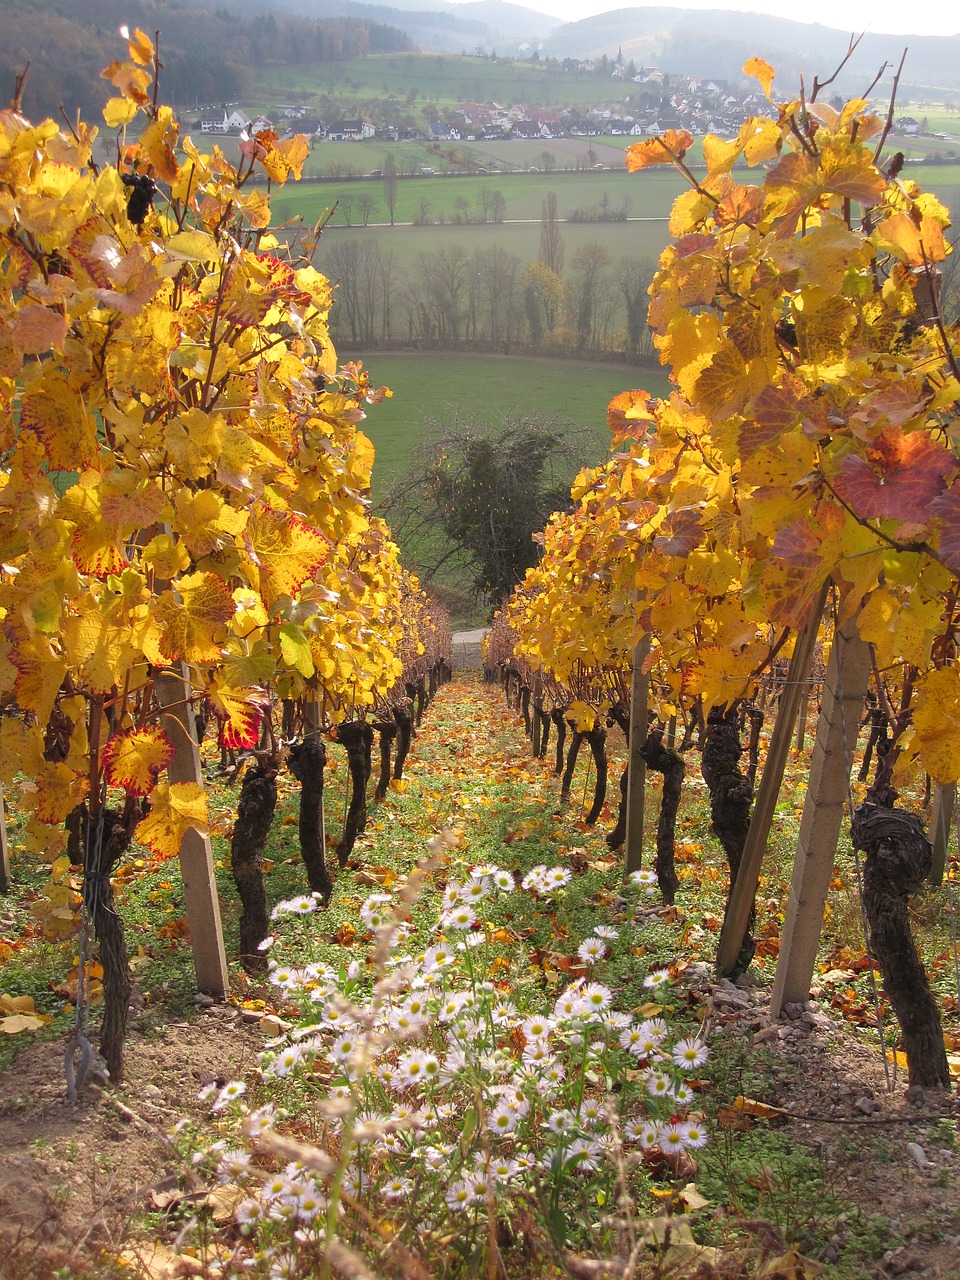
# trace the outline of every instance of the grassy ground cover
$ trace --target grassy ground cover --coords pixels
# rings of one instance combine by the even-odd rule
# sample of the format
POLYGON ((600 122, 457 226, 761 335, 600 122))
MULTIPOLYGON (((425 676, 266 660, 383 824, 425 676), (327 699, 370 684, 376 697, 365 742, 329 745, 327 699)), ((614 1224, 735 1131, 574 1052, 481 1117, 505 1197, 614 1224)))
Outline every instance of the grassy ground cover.
MULTIPOLYGON (((657 218, 666 221, 674 199, 683 188, 680 177, 664 167, 633 176, 621 169, 595 173, 532 173, 436 176, 399 179, 394 221, 404 224, 422 218, 424 206, 429 220, 436 223, 442 216, 453 220, 458 210, 457 200, 466 200, 471 217, 479 216, 480 190, 485 187, 503 194, 506 219, 540 219, 543 201, 549 191, 556 192, 559 218, 566 220, 574 210, 595 208, 606 192, 612 210, 620 210, 626 200, 629 218, 657 218)), ((278 220, 295 214, 314 224, 337 200, 351 197, 354 203, 351 214, 354 225, 362 222, 355 202, 360 195, 370 195, 375 201, 370 222, 389 221, 381 181, 374 179, 362 182, 338 181, 292 185, 276 195, 273 213, 278 220)), ((599 228, 603 235, 612 233, 618 224, 608 223, 599 228)), ((469 228, 483 234, 485 225, 469 228)), ((342 212, 333 221, 343 222, 342 212)))
MULTIPOLYGON (((71 962, 71 948, 41 945, 30 925, 30 873, 14 858, 14 892, 5 909, 5 990, 28 995, 56 1020, 25 1049, 23 1036, 4 1037, 5 1074, 0 1079, 0 1137, 17 1184, 3 1183, 6 1230, 35 1204, 45 1207, 46 1245, 70 1241, 73 1255, 57 1276, 107 1277, 120 1245, 135 1246, 122 1273, 156 1280, 179 1238, 209 1276, 259 1243, 269 1249, 244 1273, 262 1277, 319 1275, 317 1209, 308 1214, 303 1169, 285 1162, 312 1158, 308 1180, 324 1181, 324 1159, 342 1159, 365 1184, 343 1183, 341 1240, 375 1259, 373 1274, 446 1277, 486 1274, 490 1257, 512 1278, 588 1274, 579 1262, 616 1259, 636 1245, 636 1276, 686 1278, 697 1265, 728 1257, 723 1275, 750 1277, 788 1245, 826 1262, 832 1280, 888 1276, 885 1256, 922 1250, 912 1274, 931 1280, 960 1224, 957 1180, 949 1178, 956 1128, 910 1111, 890 1127, 856 1127, 844 1081, 863 1089, 871 1043, 866 974, 849 969, 840 982, 825 975, 862 954, 848 854, 841 854, 822 954, 822 1007, 843 1012, 816 1062, 821 1084, 807 1079, 794 1042, 755 1036, 737 1013, 709 998, 709 967, 714 950, 725 879, 692 760, 677 848, 681 884, 676 909, 622 893, 620 864, 602 839, 610 814, 592 831, 579 821, 593 789, 585 760, 578 768, 569 809, 561 805, 549 766, 532 761, 519 723, 496 688, 460 681, 443 689, 424 720, 404 781, 376 811, 324 914, 287 914, 277 921, 276 969, 252 978, 233 966, 234 1002, 262 1054, 239 1050, 223 1075, 223 1042, 239 1035, 211 1013, 195 1013, 177 869, 134 856, 120 876, 119 899, 131 938, 141 1006, 130 1038, 130 1085, 118 1099, 135 1118, 160 1097, 159 1121, 118 1133, 115 1109, 96 1091, 82 1101, 73 1131, 54 1102, 60 1037, 71 1023, 71 1007, 57 991, 71 962), (649 1162, 625 1126, 648 1108, 643 1059, 612 1048, 577 1066, 578 1042, 557 1050, 569 1067, 561 1093, 516 1140, 485 1153, 536 1151, 538 1169, 454 1207, 445 1193, 468 1179, 498 1097, 492 1081, 438 1092, 452 1107, 411 1146, 405 1122, 378 1129, 376 1153, 347 1163, 343 1145, 351 1132, 326 1107, 343 1067, 304 1053, 293 1027, 325 1018, 326 1003, 365 1005, 378 970, 374 916, 386 893, 409 919, 401 950, 416 957, 438 941, 433 926, 450 886, 481 864, 498 866, 514 886, 539 865, 561 869, 554 889, 481 896, 472 910, 478 945, 457 952, 453 920, 443 930, 453 949, 449 987, 515 1010, 489 1044, 498 1071, 519 1060, 523 1043, 512 1031, 550 1009, 578 976, 599 985, 631 1022, 658 1017, 693 1036, 708 1015, 715 1021, 691 1106, 711 1135, 709 1145, 688 1150, 689 1163, 649 1162), (555 1167, 551 1153, 568 1147, 546 1125, 561 1101, 581 1119, 607 1088, 623 1119, 613 1147, 602 1145, 595 1168, 555 1167), (70 1201, 91 1134, 103 1144, 88 1155, 99 1173, 97 1216, 119 1234, 91 1236, 77 1229, 90 1207, 70 1201), (241 1111, 275 1105, 286 1108, 274 1147, 260 1145, 251 1165, 242 1158, 241 1111), (672 1221, 676 1250, 660 1264, 643 1231, 666 1207, 693 1210, 672 1221), (194 1054, 179 1097, 148 1071, 152 1056, 177 1052, 194 1054), (944 1148, 936 1184, 898 1154, 909 1136, 944 1148), (737 1093, 783 1106, 781 1118, 733 1121, 728 1105, 737 1093), (162 1190, 131 1192, 133 1141, 139 1132, 137 1157, 168 1173, 162 1190), (833 1087, 841 1128, 785 1120, 787 1112, 826 1108, 833 1087), (285 1192, 267 1190, 271 1176, 299 1184, 303 1213, 282 1211, 285 1192), (452 833, 432 851, 414 899, 415 866, 439 830, 452 833), (34 1095, 22 1083, 28 1062, 48 1073, 34 1095), (161 1140, 178 1114, 189 1119, 171 1147, 161 1140), (246 1209, 246 1228, 237 1233, 235 1212, 253 1199, 266 1211, 246 1209), (421 1150, 437 1146, 444 1158, 432 1173, 421 1150), (677 986, 645 982, 668 967, 677 986), (342 995, 310 999, 329 980, 342 995), (585 959, 580 950, 591 937, 601 944, 585 959)), ((760 892, 755 982, 769 983, 807 764, 804 756, 793 759, 760 892)), ((271 902, 296 899, 305 884, 296 848, 296 796, 286 787, 269 845, 268 890, 271 902)), ((227 849, 237 792, 213 778, 216 858, 230 954, 237 948, 227 849)), ((328 830, 334 837, 342 819, 344 764, 335 747, 328 771, 328 830)), ((12 1253, 14 1276, 49 1277, 29 1232, 12 1253)), ((937 931, 923 930, 926 958, 944 995, 937 931)), ((370 1122, 388 1077, 360 1076, 370 1122)), ((390 1092, 393 1106, 431 1107, 430 1099, 411 1086, 390 1092)), ((396 1067, 421 1042, 419 1035, 386 1051, 396 1067)), ((394 982, 382 997, 405 1000, 418 989, 394 982)), ((791 1280, 819 1274, 800 1257, 792 1262, 791 1280)), ((658 808, 652 787, 647 817, 650 840, 658 808)), ((749 985, 727 999, 750 1003, 749 985)), ((488 1031, 476 1026, 473 1040, 486 1046, 488 1031)))
MULTIPOLYGON (((566 427, 582 442, 585 462, 597 463, 610 449, 605 409, 613 396, 626 389, 641 385, 655 394, 667 394, 668 384, 663 369, 525 358, 447 353, 388 354, 372 352, 361 355, 376 384, 390 387, 394 396, 371 408, 363 428, 376 446, 376 459, 373 473, 374 499, 382 497, 393 481, 410 468, 414 452, 431 437, 433 425, 475 424, 477 428, 497 425, 504 416, 524 417, 533 414, 566 427)), ((357 353, 343 350, 340 358, 356 358, 357 353)))
POLYGON ((452 105, 463 101, 486 102, 493 99, 506 108, 518 103, 543 106, 605 102, 612 101, 622 86, 613 86, 608 80, 577 74, 567 74, 530 62, 514 64, 452 55, 424 54, 374 55, 311 68, 264 68, 257 82, 265 103, 280 96, 287 100, 308 101, 321 94, 359 98, 397 97, 404 101, 413 93, 411 104, 415 109, 417 101, 431 101, 441 105, 452 105))

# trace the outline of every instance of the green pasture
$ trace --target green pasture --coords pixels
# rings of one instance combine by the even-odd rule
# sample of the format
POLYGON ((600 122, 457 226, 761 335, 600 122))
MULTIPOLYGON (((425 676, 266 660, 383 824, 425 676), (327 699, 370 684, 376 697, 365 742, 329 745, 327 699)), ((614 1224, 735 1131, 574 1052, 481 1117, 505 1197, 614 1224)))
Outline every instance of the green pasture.
POLYGON ((433 438, 436 426, 450 428, 457 424, 497 426, 505 416, 536 416, 568 427, 582 438, 585 459, 592 464, 601 461, 610 448, 605 411, 610 400, 622 391, 640 386, 657 395, 668 394, 668 381, 661 368, 515 357, 429 353, 397 354, 359 353, 340 347, 340 361, 362 357, 376 384, 391 387, 392 397, 370 408, 362 428, 376 448, 373 482, 374 499, 382 497, 394 480, 410 468, 416 449, 433 438))
MULTIPOLYGON (((624 170, 599 173, 530 173, 398 179, 395 223, 431 222, 464 221, 462 210, 465 201, 468 221, 479 218, 483 191, 500 191, 505 203, 505 221, 527 219, 540 220, 544 198, 551 191, 556 193, 559 219, 565 221, 575 209, 597 209, 605 195, 611 212, 627 208, 630 219, 667 219, 676 196, 685 188, 682 179, 670 169, 656 169, 630 175, 624 170)), ((332 217, 333 226, 362 223, 359 200, 365 196, 373 200, 368 221, 372 224, 389 221, 382 181, 374 179, 363 182, 332 182, 291 184, 275 194, 272 201, 275 222, 297 217, 312 225, 339 201, 344 202, 332 217)), ((618 223, 593 223, 594 237, 612 234, 618 223)), ((660 245, 665 242, 665 221, 658 235, 660 245)), ((469 228, 482 234, 489 225, 469 228)))
POLYGON ((280 97, 283 101, 309 103, 320 96, 363 98, 397 98, 415 110, 418 104, 429 100, 439 105, 466 101, 483 102, 494 101, 504 107, 520 104, 543 106, 606 103, 622 98, 626 90, 622 83, 580 73, 566 73, 533 63, 493 62, 487 59, 446 54, 394 54, 365 56, 332 64, 326 63, 310 67, 264 67, 258 78, 258 90, 264 102, 271 102, 280 97))
MULTIPOLYGON (((395 265, 402 273, 416 268, 421 254, 433 254, 450 245, 461 245, 468 251, 496 246, 517 255, 523 264, 537 259, 539 252, 539 224, 531 222, 478 226, 438 225, 415 227, 328 228, 322 236, 315 258, 318 269, 324 270, 334 245, 342 244, 345 237, 361 237, 364 243, 379 242, 382 249, 392 252, 395 265)), ((566 252, 565 277, 569 274, 574 254, 582 244, 600 242, 607 250, 614 265, 623 257, 652 259, 654 264, 669 239, 666 219, 658 222, 634 222, 607 224, 563 224, 561 228, 566 252)))

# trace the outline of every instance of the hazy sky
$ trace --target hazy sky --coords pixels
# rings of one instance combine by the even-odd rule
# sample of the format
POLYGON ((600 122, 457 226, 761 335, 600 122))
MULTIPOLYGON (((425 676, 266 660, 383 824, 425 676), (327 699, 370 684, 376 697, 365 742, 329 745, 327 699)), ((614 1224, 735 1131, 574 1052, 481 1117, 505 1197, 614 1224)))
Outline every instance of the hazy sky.
MULTIPOLYGON (((866 30, 881 34, 921 34, 943 36, 960 33, 960 18, 952 3, 938 2, 912 5, 900 0, 806 0, 801 4, 784 0, 685 0, 657 0, 666 7, 759 12, 811 23, 818 23, 847 32, 866 30)), ((574 21, 591 15, 631 6, 612 0, 513 0, 518 4, 566 21, 574 21)))

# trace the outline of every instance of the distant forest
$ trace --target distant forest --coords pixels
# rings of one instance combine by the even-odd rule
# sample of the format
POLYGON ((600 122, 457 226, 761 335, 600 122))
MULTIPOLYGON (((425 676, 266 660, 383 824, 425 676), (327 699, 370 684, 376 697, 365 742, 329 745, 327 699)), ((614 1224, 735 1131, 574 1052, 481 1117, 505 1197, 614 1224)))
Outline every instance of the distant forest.
POLYGON ((402 52, 414 48, 405 32, 367 19, 345 18, 315 19, 278 11, 256 18, 242 17, 223 5, 207 8, 181 0, 127 0, 119 7, 115 0, 0 0, 0 103, 11 99, 17 74, 31 64, 21 109, 32 120, 58 114, 61 104, 71 118, 78 109, 91 119, 110 95, 99 71, 125 53, 117 32, 121 20, 132 29, 138 25, 152 37, 160 30, 161 98, 184 112, 198 105, 234 101, 249 97, 257 69, 269 64, 298 65, 335 61, 368 53, 402 52))

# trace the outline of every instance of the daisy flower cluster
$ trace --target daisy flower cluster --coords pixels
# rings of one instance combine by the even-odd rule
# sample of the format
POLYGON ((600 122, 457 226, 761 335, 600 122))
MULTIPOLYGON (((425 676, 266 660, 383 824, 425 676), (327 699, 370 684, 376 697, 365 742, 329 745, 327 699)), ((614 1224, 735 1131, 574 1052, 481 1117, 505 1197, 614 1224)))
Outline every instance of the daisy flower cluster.
MULTIPOLYGON (((563 886, 569 874, 564 868, 536 867, 518 886, 511 871, 490 864, 472 867, 446 886, 433 933, 422 952, 406 953, 407 932, 391 894, 373 893, 358 912, 385 961, 372 987, 358 961, 344 967, 271 963, 270 980, 308 1013, 303 1024, 266 1047, 260 1065, 272 1098, 302 1119, 306 1111, 320 1139, 311 1169, 328 1168, 318 1181, 293 1166, 257 1185, 254 1162, 247 1166, 235 1151, 217 1153, 218 1165, 245 1193, 236 1217, 244 1233, 292 1233, 301 1241, 328 1228, 345 1210, 338 1197, 382 1204, 384 1213, 414 1204, 421 1229, 438 1228, 459 1215, 486 1213, 491 1204, 546 1192, 558 1204, 590 1183, 612 1195, 625 1163, 642 1180, 644 1165, 655 1148, 669 1155, 707 1142, 689 1081, 708 1057, 701 1037, 674 1038, 663 1016, 639 1018, 616 1008, 615 991, 597 978, 620 933, 613 926, 599 925, 578 949, 587 970, 541 1008, 521 1006, 513 991, 492 979, 503 944, 489 918, 494 900, 526 890, 545 897, 563 886)), ((210 1094, 215 1112, 234 1105, 252 1145, 261 1149, 284 1130, 282 1110, 248 1111, 239 1081, 210 1094)), ((655 991, 670 978, 664 970, 647 979, 655 991)))

